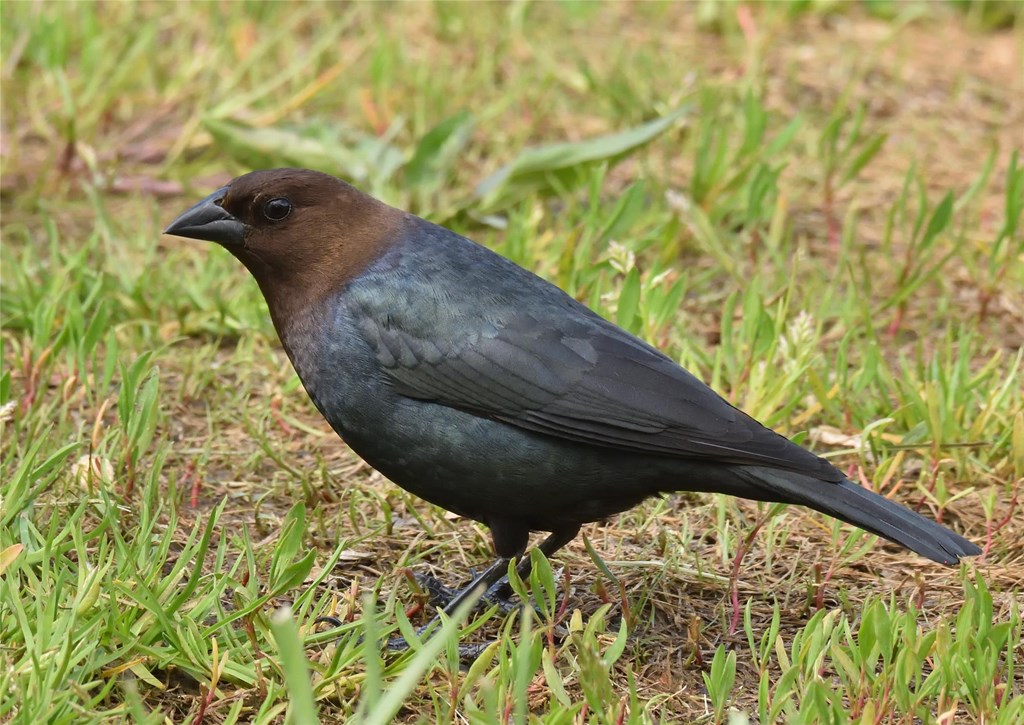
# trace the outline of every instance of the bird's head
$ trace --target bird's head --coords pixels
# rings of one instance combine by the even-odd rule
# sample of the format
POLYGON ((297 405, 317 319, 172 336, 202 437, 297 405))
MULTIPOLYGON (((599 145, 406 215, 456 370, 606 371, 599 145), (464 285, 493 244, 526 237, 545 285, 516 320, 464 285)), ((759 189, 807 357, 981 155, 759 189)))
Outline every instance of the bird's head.
POLYGON ((180 214, 163 233, 219 243, 240 260, 254 275, 271 308, 276 323, 282 314, 339 290, 398 239, 406 214, 365 194, 333 176, 309 170, 284 168, 253 172, 236 178, 180 214))

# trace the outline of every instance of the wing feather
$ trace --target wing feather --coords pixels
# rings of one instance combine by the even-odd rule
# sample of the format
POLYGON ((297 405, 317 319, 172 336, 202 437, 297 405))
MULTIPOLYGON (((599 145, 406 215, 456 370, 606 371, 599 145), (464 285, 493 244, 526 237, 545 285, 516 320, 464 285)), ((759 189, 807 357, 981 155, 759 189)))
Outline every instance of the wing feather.
POLYGON ((389 317, 389 325, 372 324, 372 318, 363 317, 365 334, 396 391, 408 397, 436 402, 540 433, 598 446, 670 456, 718 460, 731 463, 767 465, 809 473, 828 480, 839 480, 842 476, 831 465, 753 420, 660 352, 597 316, 541 320, 519 313, 495 325, 486 334, 458 335, 458 342, 419 338, 389 317))

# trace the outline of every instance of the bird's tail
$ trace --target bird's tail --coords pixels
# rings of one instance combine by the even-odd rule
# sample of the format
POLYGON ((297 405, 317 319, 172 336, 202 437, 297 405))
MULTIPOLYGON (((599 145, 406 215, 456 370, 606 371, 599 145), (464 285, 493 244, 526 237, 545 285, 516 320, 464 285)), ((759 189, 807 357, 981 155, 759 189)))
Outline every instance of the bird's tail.
POLYGON ((961 557, 981 554, 980 548, 947 528, 903 506, 845 479, 837 483, 820 480, 803 474, 762 467, 743 466, 735 470, 740 478, 759 492, 743 494, 752 498, 804 505, 834 517, 901 545, 936 562, 948 565, 956 565, 961 557))

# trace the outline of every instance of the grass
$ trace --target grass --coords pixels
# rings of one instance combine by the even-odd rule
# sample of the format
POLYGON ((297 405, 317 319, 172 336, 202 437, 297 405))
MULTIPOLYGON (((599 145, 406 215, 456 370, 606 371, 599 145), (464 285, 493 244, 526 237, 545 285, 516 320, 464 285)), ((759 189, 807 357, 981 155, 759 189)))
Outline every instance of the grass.
POLYGON ((1020 7, 994 3, 875 3, 407 5, 3 3, 3 134, 0 572, 0 722, 172 722, 708 722, 1017 723, 1024 719, 1024 626, 1022 620, 1024 433, 1024 272, 1021 31, 1020 7), (491 557, 487 530, 414 499, 350 454, 313 410, 279 348, 257 288, 224 251, 158 235, 162 225, 193 201, 244 169, 288 162, 335 170, 385 199, 452 226, 531 268, 659 346, 747 411, 833 460, 853 478, 962 532, 986 551, 959 569, 943 569, 817 514, 706 495, 669 496, 594 526, 518 588, 538 603, 536 615, 460 614, 429 640, 412 634, 431 615, 405 573, 411 566, 456 582, 491 557), (404 632, 414 643, 406 655, 384 655, 374 642, 404 632), (457 641, 491 643, 467 670, 458 662, 457 641), (345 622, 338 634, 315 625, 326 614, 345 622))

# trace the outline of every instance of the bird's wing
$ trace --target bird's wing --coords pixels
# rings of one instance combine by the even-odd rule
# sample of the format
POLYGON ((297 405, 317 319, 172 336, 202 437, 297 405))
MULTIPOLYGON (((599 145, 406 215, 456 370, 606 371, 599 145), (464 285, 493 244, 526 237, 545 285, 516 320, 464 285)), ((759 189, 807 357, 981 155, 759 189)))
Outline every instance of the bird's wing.
POLYGON ((464 326, 457 317, 441 321, 451 308, 438 307, 436 324, 424 319, 422 298, 412 323, 400 313, 386 315, 360 314, 360 327, 394 389, 409 398, 432 401, 543 434, 599 446, 639 452, 770 466, 800 471, 827 480, 841 480, 841 474, 828 463, 753 420, 659 351, 565 297, 560 304, 525 305, 523 310, 488 318, 485 309, 466 314, 464 326))

